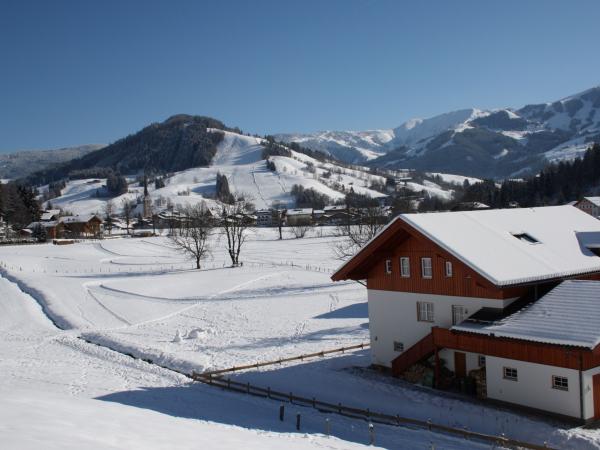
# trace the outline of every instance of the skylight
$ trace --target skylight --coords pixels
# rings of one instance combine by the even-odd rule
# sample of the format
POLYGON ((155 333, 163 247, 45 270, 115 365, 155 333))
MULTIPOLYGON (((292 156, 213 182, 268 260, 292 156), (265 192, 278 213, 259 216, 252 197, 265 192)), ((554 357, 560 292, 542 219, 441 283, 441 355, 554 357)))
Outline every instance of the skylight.
POLYGON ((527 243, 531 244, 535 244, 540 243, 537 239, 527 233, 513 233, 513 236, 527 243))

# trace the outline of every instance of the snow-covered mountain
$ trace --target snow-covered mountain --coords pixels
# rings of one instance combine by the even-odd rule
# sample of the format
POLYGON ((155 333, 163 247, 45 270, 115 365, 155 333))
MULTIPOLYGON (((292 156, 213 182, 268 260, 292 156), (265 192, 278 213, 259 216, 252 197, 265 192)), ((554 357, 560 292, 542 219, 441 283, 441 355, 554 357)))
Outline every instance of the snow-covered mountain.
MULTIPOLYGON (((217 146, 217 151, 210 166, 192 168, 171 174, 166 178, 164 187, 155 189, 153 185, 149 185, 149 193, 156 210, 164 209, 169 204, 182 206, 204 201, 208 206, 216 206, 216 177, 218 173, 226 175, 232 192, 251 200, 257 209, 268 208, 277 203, 295 208, 295 199, 291 191, 295 184, 307 189, 311 188, 335 201, 343 199, 350 190, 376 199, 387 195, 372 188, 373 184, 383 185, 386 181, 384 177, 370 173, 368 168, 358 166, 348 167, 329 162, 320 161, 305 154, 289 150, 291 156, 269 156, 269 168, 263 154, 265 139, 209 128, 210 132, 223 133, 223 138, 217 146)), ((109 198, 102 195, 107 180, 100 178, 68 180, 61 196, 50 200, 52 205, 76 214, 102 213, 109 198)), ((413 180, 406 181, 405 186, 410 191, 447 199, 452 198, 454 179, 445 180, 446 174, 421 174, 413 180)), ((128 192, 118 197, 110 199, 116 209, 120 209, 124 200, 140 202, 144 187, 131 176, 128 192)), ((41 191, 48 188, 42 186, 41 191)))
POLYGON ((48 168, 50 165, 57 164, 81 157, 91 152, 95 151, 104 147, 104 144, 89 144, 72 147, 62 148, 50 150, 23 150, 7 153, 0 153, 0 179, 14 179, 24 177, 34 172, 48 168))
POLYGON ((508 108, 492 110, 466 109, 447 113, 426 119, 412 119, 393 129, 361 132, 330 131, 311 134, 281 134, 276 137, 286 142, 296 142, 306 147, 332 155, 342 160, 357 163, 366 163, 373 166, 459 173, 466 175, 499 178, 522 175, 537 170, 549 161, 569 159, 581 154, 594 142, 600 141, 600 86, 554 102, 526 106, 519 109, 508 108))

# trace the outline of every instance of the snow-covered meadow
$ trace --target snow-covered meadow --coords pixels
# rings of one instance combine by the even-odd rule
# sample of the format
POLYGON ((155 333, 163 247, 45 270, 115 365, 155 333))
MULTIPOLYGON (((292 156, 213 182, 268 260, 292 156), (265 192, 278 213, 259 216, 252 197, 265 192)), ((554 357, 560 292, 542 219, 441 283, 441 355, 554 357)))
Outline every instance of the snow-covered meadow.
MULTIPOLYGON (((0 247, 0 313, 0 370, 2 374, 0 448, 39 448, 43 439, 52 443, 45 448, 137 448, 247 447, 252 448, 306 447, 353 448, 370 442, 366 422, 288 405, 285 422, 278 421, 279 403, 220 390, 192 382, 178 372, 199 372, 368 342, 368 316, 365 288, 355 282, 332 283, 328 276, 339 264, 332 254, 330 230, 320 229, 303 239, 294 239, 287 232, 280 241, 275 230, 259 229, 252 231, 240 255, 244 266, 230 269, 222 238, 216 233, 212 239, 212 254, 200 271, 164 237, 111 239, 60 246, 50 244, 0 247), (302 413, 302 432, 295 432, 295 413, 302 413), (330 420, 332 437, 324 437, 326 418, 330 420)), ((370 361, 368 350, 269 367, 234 375, 238 380, 321 400, 440 423, 540 443, 546 441, 558 448, 599 448, 596 431, 566 428, 554 423, 404 384, 368 368, 370 361)), ((470 448, 488 448, 484 444, 420 430, 376 425, 376 445, 388 448, 470 448)))

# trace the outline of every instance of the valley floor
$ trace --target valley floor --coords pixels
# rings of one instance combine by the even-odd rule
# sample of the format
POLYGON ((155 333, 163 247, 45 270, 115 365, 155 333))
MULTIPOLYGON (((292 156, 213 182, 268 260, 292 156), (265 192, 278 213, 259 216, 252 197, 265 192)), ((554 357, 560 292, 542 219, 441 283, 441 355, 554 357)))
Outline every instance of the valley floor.
MULTIPOLYGON (((200 271, 192 270, 192 262, 172 247, 168 238, 123 238, 60 246, 49 245, 0 247, 0 373, 4 374, 0 388, 0 448, 282 448, 354 448, 370 444, 366 422, 287 404, 285 421, 279 421, 279 402, 226 392, 195 382, 177 372, 201 372, 368 342, 368 317, 365 288, 355 283, 332 283, 328 278, 339 262, 333 258, 327 231, 302 239, 278 240, 274 230, 260 229, 253 233, 242 250, 243 267, 229 269, 222 237, 214 235, 212 256, 200 271), (295 432, 295 413, 302 414, 301 432, 295 432), (326 419, 330 421, 331 437, 324 436, 326 419)), ((557 448, 600 448, 600 432, 575 428, 416 388, 369 370, 369 350, 239 373, 234 379, 304 396, 448 425, 550 445, 557 448)), ((375 425, 375 444, 385 448, 489 448, 484 444, 422 430, 375 425)))

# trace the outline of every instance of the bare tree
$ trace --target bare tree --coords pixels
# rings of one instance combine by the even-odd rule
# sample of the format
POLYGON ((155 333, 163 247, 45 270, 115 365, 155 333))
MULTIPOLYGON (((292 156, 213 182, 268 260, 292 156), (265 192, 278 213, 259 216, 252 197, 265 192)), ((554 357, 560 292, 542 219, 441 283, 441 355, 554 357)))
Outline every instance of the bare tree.
POLYGON ((334 240, 331 245, 333 252, 338 259, 346 259, 354 255, 368 242, 381 231, 387 220, 383 208, 379 207, 362 208, 355 220, 348 219, 346 223, 337 227, 335 233, 338 239, 334 240))
POLYGON ((223 204, 219 218, 221 222, 227 242, 227 250, 234 267, 239 265, 239 255, 247 237, 247 231, 250 227, 251 223, 247 215, 249 203, 245 200, 239 200, 232 204, 223 204))
POLYGON ((305 236, 311 227, 310 223, 306 222, 298 222, 298 223, 290 227, 292 231, 292 232, 297 239, 305 237, 305 236))
POLYGON ((111 235, 112 231, 112 222, 113 208, 113 204, 112 200, 108 200, 104 205, 105 223, 110 235, 111 235))
POLYGON ((128 236, 130 233, 130 224, 132 216, 132 206, 130 202, 126 199, 125 200, 124 198, 123 203, 122 213, 126 223, 126 229, 128 236))
POLYGON ((200 262, 210 254, 209 239, 212 232, 212 225, 208 211, 203 203, 195 206, 188 206, 183 209, 179 226, 170 237, 175 246, 183 252, 192 256, 195 260, 197 269, 201 268, 200 262))

